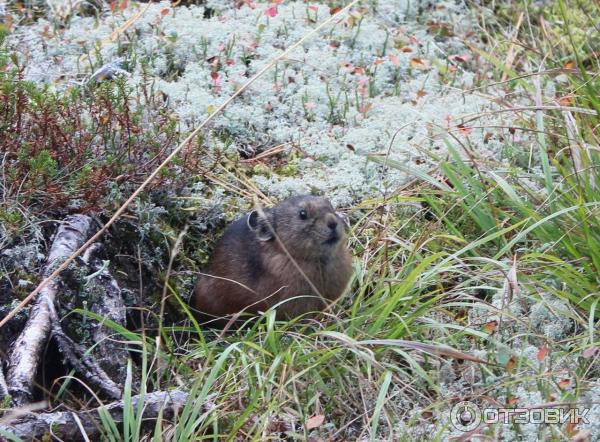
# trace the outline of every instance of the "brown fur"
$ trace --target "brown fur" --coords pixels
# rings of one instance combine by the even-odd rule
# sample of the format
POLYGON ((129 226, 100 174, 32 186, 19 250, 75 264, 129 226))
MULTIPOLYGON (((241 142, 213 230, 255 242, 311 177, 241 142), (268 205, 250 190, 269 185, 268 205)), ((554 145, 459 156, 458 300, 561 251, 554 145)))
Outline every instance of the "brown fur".
POLYGON ((352 272, 351 257, 346 246, 346 233, 344 223, 335 213, 329 201, 325 198, 305 195, 287 199, 271 209, 256 210, 232 223, 227 229, 216 247, 209 265, 197 281, 194 294, 195 306, 202 313, 218 317, 243 311, 253 313, 264 311, 278 303, 277 316, 289 318, 308 312, 321 310, 330 302, 336 299, 344 292, 352 272), (300 267, 304 275, 297 269, 296 265, 300 267))

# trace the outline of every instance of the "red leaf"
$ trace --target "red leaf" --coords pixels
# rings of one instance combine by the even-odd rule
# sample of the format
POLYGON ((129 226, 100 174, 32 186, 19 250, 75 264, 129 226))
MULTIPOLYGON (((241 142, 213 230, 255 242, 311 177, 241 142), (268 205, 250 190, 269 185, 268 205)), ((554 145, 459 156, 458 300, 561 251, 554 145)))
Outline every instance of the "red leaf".
POLYGON ((164 16, 168 15, 170 11, 170 9, 169 8, 165 8, 161 10, 161 15, 164 16))
POLYGON ((517 358, 513 356, 509 359, 509 360, 505 367, 508 372, 511 373, 514 369, 517 363, 517 358))
POLYGON ((573 95, 568 95, 558 98, 558 101, 561 106, 571 106, 573 103, 573 95))
POLYGON ((324 423, 325 417, 324 415, 315 415, 307 420, 306 425, 306 429, 309 430, 316 428, 320 426, 324 423))
POLYGON ((543 345, 538 351, 537 354, 537 358, 539 362, 542 362, 548 355, 550 351, 547 345, 543 345))
POLYGON ((419 58, 415 57, 416 58, 412 58, 410 62, 412 68, 413 67, 421 67, 425 66, 425 64, 423 60, 419 58))
POLYGON ((565 378, 560 381, 559 380, 558 386, 561 390, 565 390, 570 384, 570 379, 565 378))
POLYGON ((458 125, 459 130, 462 135, 467 136, 471 134, 472 129, 463 125, 458 125))
POLYGON ((451 60, 463 63, 466 63, 469 59, 469 55, 465 54, 463 55, 454 55, 450 56, 450 58, 451 60))
POLYGON ((484 329, 486 332, 491 334, 492 333, 497 330, 498 326, 498 321, 493 320, 485 324, 484 329))
POLYGON ((277 16, 278 12, 277 7, 276 5, 272 6, 271 6, 265 10, 265 14, 270 17, 274 17, 277 16))

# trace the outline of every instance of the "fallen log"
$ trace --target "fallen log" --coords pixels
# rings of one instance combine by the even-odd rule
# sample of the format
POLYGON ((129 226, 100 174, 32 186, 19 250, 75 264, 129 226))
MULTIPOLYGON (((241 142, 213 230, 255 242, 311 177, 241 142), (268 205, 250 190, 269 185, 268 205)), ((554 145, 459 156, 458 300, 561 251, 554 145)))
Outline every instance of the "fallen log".
POLYGON ((0 357, 0 404, 7 395, 8 397, 8 387, 5 380, 4 373, 4 365, 2 360, 0 357))
POLYGON ((110 377, 91 355, 87 354, 86 349, 76 343, 64 333, 59 320, 53 306, 51 306, 52 336, 56 341, 65 362, 69 364, 85 379, 94 387, 98 388, 111 399, 117 399, 121 398, 121 387, 110 378, 110 377))
MULTIPOLYGON (((29 318, 23 330, 18 338, 14 343, 10 356, 7 377, 8 389, 14 404, 18 406, 28 403, 32 400, 34 381, 43 349, 49 337, 52 326, 51 311, 57 294, 60 288, 60 283, 56 280, 51 280, 40 293, 30 311, 29 318)), ((94 232, 95 226, 91 218, 84 215, 74 215, 66 218, 59 227, 49 253, 43 276, 48 275, 87 240, 94 232)))
MULTIPOLYGON (((77 412, 63 411, 35 414, 25 416, 9 415, 0 419, 0 438, 10 435, 22 438, 26 440, 45 440, 50 435, 61 440, 75 441, 80 440, 100 440, 102 426, 101 413, 107 412, 117 425, 123 422, 125 402, 122 400, 88 411, 77 412)), ((185 404, 189 398, 189 394, 180 390, 150 392, 144 396, 138 395, 132 397, 130 410, 137 410, 141 399, 143 403, 143 414, 142 419, 153 428, 155 420, 159 418, 170 421, 185 404)))
MULTIPOLYGON (((93 285, 96 292, 100 291, 101 295, 94 298, 88 308, 98 316, 124 327, 126 326, 126 308, 119 285, 108 270, 108 261, 104 261, 97 256, 102 248, 98 242, 88 248, 82 256, 82 260, 86 263, 93 273, 87 276, 87 285, 93 285)), ((114 331, 109 328, 102 322, 94 322, 87 325, 91 330, 91 340, 94 344, 93 356, 98 364, 112 379, 121 384, 125 383, 127 362, 129 354, 123 343, 116 340, 114 331)))

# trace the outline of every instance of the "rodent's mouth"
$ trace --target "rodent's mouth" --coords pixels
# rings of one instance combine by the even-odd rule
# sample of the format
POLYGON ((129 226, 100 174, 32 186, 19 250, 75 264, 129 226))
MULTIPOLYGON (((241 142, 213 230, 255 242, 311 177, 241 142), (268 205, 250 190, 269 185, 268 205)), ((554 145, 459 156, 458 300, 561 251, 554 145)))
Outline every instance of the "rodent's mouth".
POLYGON ((322 243, 328 245, 333 245, 337 243, 340 239, 340 235, 336 232, 333 232, 327 240, 322 243))

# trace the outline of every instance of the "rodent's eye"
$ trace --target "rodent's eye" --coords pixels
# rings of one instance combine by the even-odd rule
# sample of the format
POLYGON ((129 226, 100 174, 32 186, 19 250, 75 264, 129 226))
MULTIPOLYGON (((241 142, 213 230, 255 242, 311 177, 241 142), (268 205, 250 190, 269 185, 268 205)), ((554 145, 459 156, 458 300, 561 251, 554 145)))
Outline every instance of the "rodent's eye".
POLYGON ((307 211, 303 209, 302 208, 299 212, 299 218, 303 220, 306 220, 308 217, 307 211))

